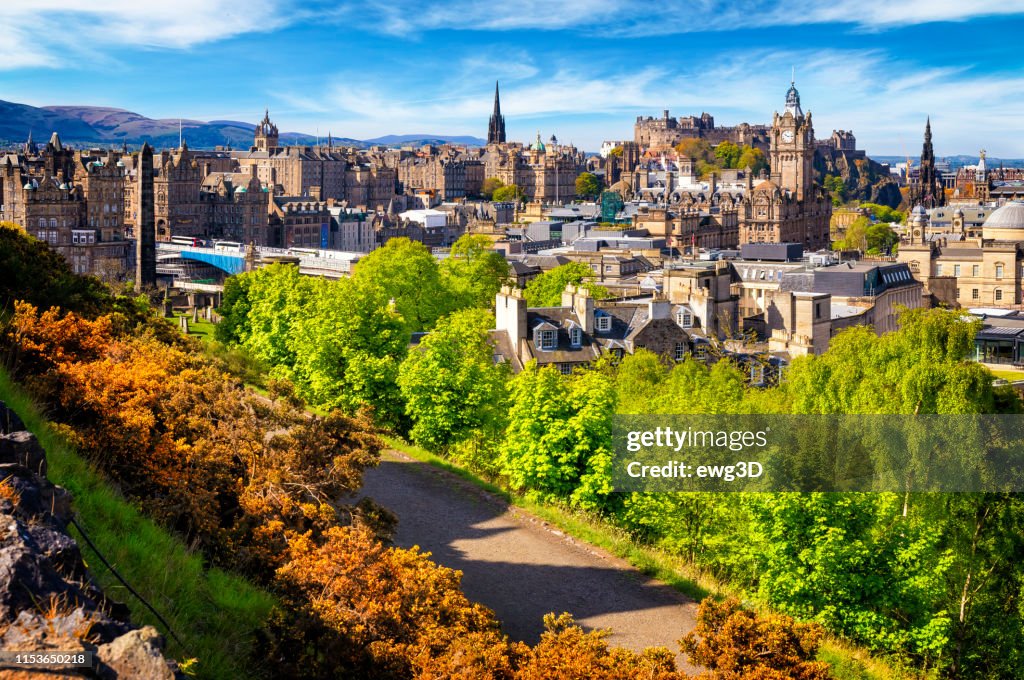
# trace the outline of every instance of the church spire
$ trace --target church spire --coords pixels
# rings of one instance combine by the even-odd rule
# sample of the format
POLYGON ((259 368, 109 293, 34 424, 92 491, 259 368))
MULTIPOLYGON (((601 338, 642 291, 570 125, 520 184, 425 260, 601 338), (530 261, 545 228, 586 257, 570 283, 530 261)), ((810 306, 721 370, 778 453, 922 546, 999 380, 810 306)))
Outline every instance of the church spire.
POLYGON ((500 101, 498 80, 496 80, 493 112, 489 120, 487 144, 502 143, 506 142, 505 126, 505 122, 500 110, 500 101))

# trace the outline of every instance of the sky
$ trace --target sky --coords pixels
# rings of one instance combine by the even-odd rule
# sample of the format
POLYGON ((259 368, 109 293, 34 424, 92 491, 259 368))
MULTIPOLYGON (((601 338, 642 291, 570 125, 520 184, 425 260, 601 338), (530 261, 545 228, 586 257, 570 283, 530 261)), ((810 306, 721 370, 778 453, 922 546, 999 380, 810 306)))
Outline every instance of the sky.
POLYGON ((509 140, 528 141, 540 133, 594 152, 604 140, 631 139, 636 115, 712 113, 717 124, 766 123, 783 104, 793 69, 805 112, 811 110, 817 137, 827 137, 833 129, 854 130, 860 148, 874 155, 920 154, 925 118, 931 116, 936 155, 975 154, 984 147, 991 157, 1024 158, 1024 0, 730 0, 651 1, 599 0, 488 2, 405 0, 354 2, 307 0, 0 0, 0 99, 35 105, 96 105, 128 109, 153 118, 227 119, 257 122, 266 106, 281 130, 364 139, 386 134, 485 135, 497 79, 509 140))

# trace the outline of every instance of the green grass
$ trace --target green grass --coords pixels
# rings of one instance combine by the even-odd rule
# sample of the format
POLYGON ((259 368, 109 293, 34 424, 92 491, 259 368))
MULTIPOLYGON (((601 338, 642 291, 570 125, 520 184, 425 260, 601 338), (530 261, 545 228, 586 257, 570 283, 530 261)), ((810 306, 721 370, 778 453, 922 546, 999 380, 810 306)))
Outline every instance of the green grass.
POLYGON ((198 322, 192 322, 192 313, 182 312, 174 312, 174 323, 181 324, 179 320, 182 316, 188 318, 189 328, 188 336, 207 342, 214 340, 214 334, 215 324, 204 320, 201 315, 198 322))
MULTIPOLYGON (((566 534, 600 548, 628 562, 642 573, 669 585, 697 602, 709 596, 717 598, 740 595, 728 586, 699 571, 679 557, 652 546, 639 543, 622 530, 598 518, 554 504, 537 502, 529 498, 513 494, 489 481, 454 463, 394 436, 384 436, 389 446, 419 461, 447 471, 487 491, 557 527, 566 534)), ((825 639, 819 651, 819 659, 829 663, 836 680, 909 680, 920 676, 869 654, 864 650, 833 639, 825 639)))
POLYGON ((989 369, 995 378, 1000 378, 1012 382, 1022 380, 1024 380, 1024 371, 1013 370, 1009 369, 997 369, 995 370, 989 369))
POLYGON ((47 453, 49 479, 71 492, 76 518, 106 558, 143 597, 158 610, 184 642, 185 650, 178 645, 151 613, 118 582, 80 539, 81 551, 97 583, 108 595, 130 606, 133 623, 154 625, 168 640, 167 654, 181 661, 196 659, 190 666, 196 677, 216 679, 260 678, 253 659, 259 657, 253 633, 265 622, 275 601, 272 596, 242 578, 214 568, 206 568, 201 557, 189 551, 180 539, 162 529, 122 497, 96 470, 68 446, 58 432, 51 428, 31 399, 0 368, 0 399, 16 412, 37 437, 47 453))

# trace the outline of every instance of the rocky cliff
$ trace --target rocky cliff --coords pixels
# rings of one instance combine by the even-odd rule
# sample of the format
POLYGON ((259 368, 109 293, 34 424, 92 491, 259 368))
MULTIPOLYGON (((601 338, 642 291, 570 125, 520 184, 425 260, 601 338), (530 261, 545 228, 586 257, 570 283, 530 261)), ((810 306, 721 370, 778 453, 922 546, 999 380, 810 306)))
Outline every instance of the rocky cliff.
POLYGON ((29 652, 88 651, 94 653, 94 668, 65 670, 21 669, 0 665, 0 678, 82 678, 169 680, 181 677, 174 663, 162 656, 163 640, 153 627, 136 628, 131 624, 127 607, 108 598, 94 583, 83 561, 78 544, 65 530, 72 516, 70 494, 46 479, 47 463, 45 453, 33 434, 27 431, 17 415, 0 402, 0 650, 29 652))
POLYGON ((897 209, 902 199, 898 184, 881 164, 859 153, 819 149, 815 155, 814 163, 818 176, 818 180, 821 184, 827 174, 842 178, 846 187, 845 200, 868 201, 897 209))

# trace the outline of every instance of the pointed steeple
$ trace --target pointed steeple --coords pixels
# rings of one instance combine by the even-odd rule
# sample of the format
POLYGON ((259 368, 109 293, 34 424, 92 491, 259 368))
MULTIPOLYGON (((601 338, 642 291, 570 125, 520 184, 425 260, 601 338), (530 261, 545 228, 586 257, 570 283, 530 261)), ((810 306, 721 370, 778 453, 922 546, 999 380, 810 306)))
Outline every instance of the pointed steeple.
POLYGON ((500 99, 498 82, 496 80, 493 112, 489 121, 487 144, 502 143, 506 142, 505 126, 505 122, 500 110, 500 99))

